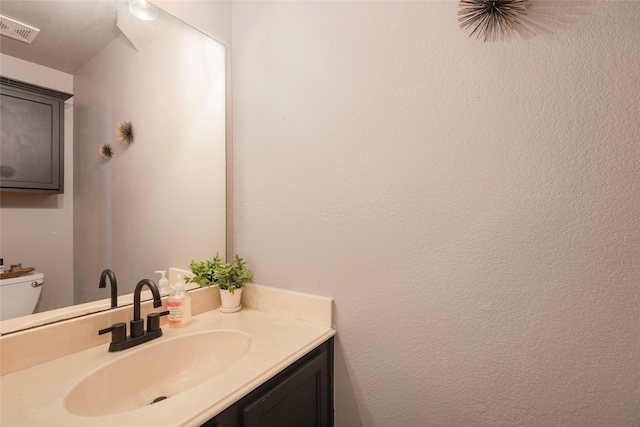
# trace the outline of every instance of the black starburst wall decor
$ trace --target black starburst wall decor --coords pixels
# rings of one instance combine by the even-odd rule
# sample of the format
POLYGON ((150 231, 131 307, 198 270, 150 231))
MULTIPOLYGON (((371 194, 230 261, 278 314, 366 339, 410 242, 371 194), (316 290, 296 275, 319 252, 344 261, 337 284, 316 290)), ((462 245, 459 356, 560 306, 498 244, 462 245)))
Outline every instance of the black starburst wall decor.
POLYGON ((108 144, 107 145, 106 143, 99 146, 99 152, 102 157, 107 160, 110 160, 113 156, 113 151, 112 147, 108 144))
POLYGON ((126 145, 131 145, 134 140, 134 134, 133 125, 130 120, 126 120, 119 123, 116 130, 117 135, 120 141, 126 145))
POLYGON ((532 6, 528 0, 459 0, 458 20, 460 27, 466 30, 471 29, 470 37, 474 35, 485 42, 488 40, 494 41, 498 33, 503 35, 513 30, 514 25, 520 24, 519 16, 526 15, 526 9, 532 6))

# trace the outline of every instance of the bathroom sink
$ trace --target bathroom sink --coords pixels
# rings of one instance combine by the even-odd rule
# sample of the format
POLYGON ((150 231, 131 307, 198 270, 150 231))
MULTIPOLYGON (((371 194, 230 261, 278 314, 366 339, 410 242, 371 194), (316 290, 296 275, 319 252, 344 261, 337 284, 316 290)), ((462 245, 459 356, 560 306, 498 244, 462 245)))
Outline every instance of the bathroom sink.
POLYGON ((222 372, 240 360, 249 350, 251 343, 250 337, 242 332, 229 330, 215 330, 170 338, 164 337, 156 342, 145 344, 98 368, 79 382, 65 398, 65 408, 72 414, 90 417, 110 415, 132 410, 154 404, 162 404, 162 401, 190 389, 222 372))

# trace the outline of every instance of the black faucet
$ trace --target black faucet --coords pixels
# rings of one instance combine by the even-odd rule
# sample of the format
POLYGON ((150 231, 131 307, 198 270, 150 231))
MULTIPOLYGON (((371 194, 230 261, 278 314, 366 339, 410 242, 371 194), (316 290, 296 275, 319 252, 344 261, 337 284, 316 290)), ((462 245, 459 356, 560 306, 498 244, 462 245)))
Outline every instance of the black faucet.
POLYGON ((141 302, 141 294, 142 288, 146 285, 151 291, 153 295, 153 306, 156 308, 162 306, 161 296, 155 283, 149 279, 143 279, 138 282, 134 291, 134 303, 133 307, 134 313, 134 318, 130 321, 131 333, 131 338, 135 338, 144 335, 144 320, 140 318, 141 302))
POLYGON ((140 313, 141 307, 141 295, 142 289, 145 285, 150 289, 153 295, 153 306, 157 308, 162 305, 160 294, 156 285, 151 279, 142 279, 136 286, 134 293, 134 313, 133 320, 130 321, 130 337, 126 336, 126 323, 123 322, 117 323, 108 328, 99 331, 99 335, 112 331, 112 340, 109 347, 110 352, 120 351, 149 341, 162 336, 162 331, 159 320, 160 317, 169 313, 168 311, 157 313, 150 313, 147 317, 147 331, 144 330, 144 321, 141 317, 140 313))
POLYGON ((99 284, 99 288, 106 288, 106 278, 108 277, 110 282, 111 290, 111 308, 117 308, 117 282, 115 274, 111 269, 104 269, 101 274, 99 284))

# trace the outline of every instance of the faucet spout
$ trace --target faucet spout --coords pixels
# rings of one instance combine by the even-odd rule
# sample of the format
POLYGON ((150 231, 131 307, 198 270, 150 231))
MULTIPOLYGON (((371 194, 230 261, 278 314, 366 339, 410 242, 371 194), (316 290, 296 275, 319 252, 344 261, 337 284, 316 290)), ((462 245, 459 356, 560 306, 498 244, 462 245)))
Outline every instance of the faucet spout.
POLYGON ((106 288, 106 280, 108 276, 110 284, 111 290, 111 308, 117 308, 117 282, 115 274, 111 269, 104 269, 101 274, 99 284, 99 288, 106 288))
POLYGON ((152 280, 148 279, 143 279, 138 282, 134 291, 134 317, 133 321, 141 320, 140 314, 141 306, 141 292, 143 287, 146 286, 150 289, 153 295, 153 306, 156 308, 161 306, 162 302, 161 297, 156 284, 152 280))

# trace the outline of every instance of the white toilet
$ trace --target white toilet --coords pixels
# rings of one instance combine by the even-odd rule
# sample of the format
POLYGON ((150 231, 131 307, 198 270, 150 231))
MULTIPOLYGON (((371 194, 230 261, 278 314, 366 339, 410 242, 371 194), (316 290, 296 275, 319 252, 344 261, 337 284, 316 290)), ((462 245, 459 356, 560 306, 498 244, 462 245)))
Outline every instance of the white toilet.
POLYGON ((17 317, 28 315, 33 313, 41 293, 44 277, 43 273, 34 272, 21 276, 13 278, 0 280, 0 320, 5 320, 17 317))

